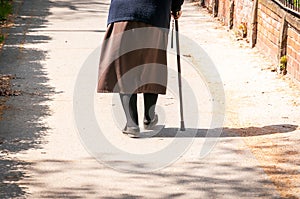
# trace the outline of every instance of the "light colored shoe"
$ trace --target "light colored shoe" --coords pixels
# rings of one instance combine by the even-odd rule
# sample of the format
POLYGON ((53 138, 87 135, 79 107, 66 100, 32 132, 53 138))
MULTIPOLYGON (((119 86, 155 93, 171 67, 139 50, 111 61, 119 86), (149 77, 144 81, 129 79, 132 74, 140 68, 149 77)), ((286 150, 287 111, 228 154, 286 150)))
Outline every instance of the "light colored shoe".
POLYGON ((136 138, 140 136, 140 128, 138 127, 127 127, 127 126, 122 130, 123 134, 129 135, 130 137, 134 137, 136 138))
POLYGON ((144 119, 144 129, 149 130, 151 130, 154 126, 155 128, 155 126, 158 122, 158 116, 159 115, 155 114, 154 118, 150 121, 146 119, 144 119))

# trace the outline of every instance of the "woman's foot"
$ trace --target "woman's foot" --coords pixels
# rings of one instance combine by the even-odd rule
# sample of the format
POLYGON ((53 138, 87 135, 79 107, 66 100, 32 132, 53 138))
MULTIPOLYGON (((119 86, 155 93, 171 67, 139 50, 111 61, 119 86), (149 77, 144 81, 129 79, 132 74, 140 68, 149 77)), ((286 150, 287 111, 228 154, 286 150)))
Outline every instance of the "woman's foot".
POLYGON ((129 135, 131 137, 139 137, 140 135, 140 128, 138 127, 132 127, 124 126, 126 127, 122 130, 123 134, 129 135))
POLYGON ((155 114, 153 119, 151 120, 146 120, 148 119, 144 118, 144 129, 149 130, 151 130, 158 122, 158 116, 159 115, 155 114))

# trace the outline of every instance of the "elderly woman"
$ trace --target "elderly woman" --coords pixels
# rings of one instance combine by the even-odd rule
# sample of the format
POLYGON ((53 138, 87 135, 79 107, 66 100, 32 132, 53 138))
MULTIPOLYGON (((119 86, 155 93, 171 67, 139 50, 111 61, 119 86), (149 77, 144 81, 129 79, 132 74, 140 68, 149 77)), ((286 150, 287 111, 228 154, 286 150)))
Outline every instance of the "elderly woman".
POLYGON ((155 106, 158 98, 158 94, 165 94, 167 81, 167 59, 166 52, 171 15, 176 19, 180 17, 181 13, 181 7, 184 0, 111 0, 108 19, 108 25, 101 51, 97 89, 98 93, 120 93, 120 97, 127 121, 125 128, 123 129, 123 133, 135 136, 139 136, 140 130, 138 121, 137 100, 137 93, 143 93, 144 101, 144 129, 150 129, 156 125, 158 121, 158 117, 155 113, 155 106))

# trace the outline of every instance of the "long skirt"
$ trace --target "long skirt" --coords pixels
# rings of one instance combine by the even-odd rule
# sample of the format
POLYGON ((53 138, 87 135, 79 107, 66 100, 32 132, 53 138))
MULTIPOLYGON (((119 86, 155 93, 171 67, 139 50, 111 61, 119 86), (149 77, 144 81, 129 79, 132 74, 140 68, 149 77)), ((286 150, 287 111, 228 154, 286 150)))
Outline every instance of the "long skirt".
POLYGON ((104 39, 101 50, 98 78, 97 92, 102 93, 121 93, 125 94, 144 93, 165 94, 167 85, 167 53, 166 53, 168 38, 168 31, 141 22, 129 21, 112 23, 108 27, 104 39))

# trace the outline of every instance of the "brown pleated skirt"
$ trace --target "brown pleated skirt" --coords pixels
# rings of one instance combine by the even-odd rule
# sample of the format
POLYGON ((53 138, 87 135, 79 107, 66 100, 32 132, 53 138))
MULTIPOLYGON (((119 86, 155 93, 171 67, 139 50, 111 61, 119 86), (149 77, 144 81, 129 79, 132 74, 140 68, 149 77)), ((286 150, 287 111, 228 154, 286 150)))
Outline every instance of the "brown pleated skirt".
POLYGON ((99 69, 97 92, 102 93, 122 93, 126 94, 139 93, 144 93, 165 94, 167 85, 167 56, 166 51, 168 39, 168 31, 140 22, 126 21, 122 22, 113 23, 109 25, 105 35, 101 50, 99 69))

